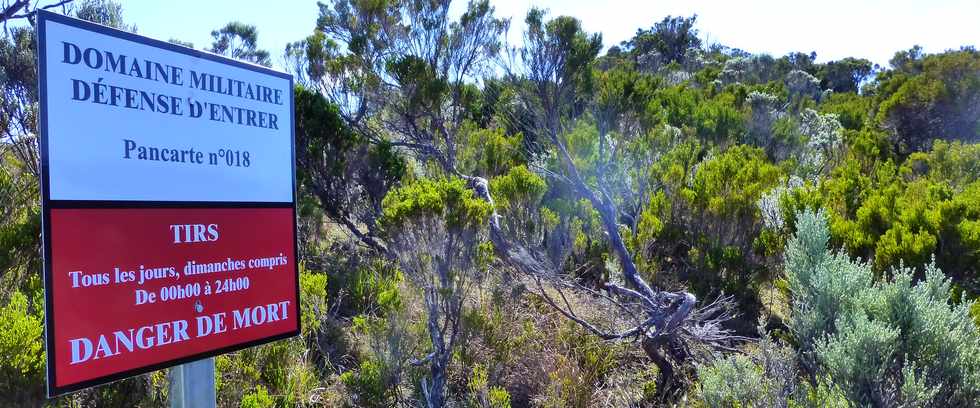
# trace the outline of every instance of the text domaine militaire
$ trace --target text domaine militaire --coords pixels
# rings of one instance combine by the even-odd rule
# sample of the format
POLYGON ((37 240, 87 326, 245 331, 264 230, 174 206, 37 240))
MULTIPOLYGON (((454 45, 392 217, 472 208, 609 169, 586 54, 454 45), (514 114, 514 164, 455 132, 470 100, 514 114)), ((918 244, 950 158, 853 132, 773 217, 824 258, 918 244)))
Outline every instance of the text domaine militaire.
MULTIPOLYGON (((189 81, 185 81, 184 69, 181 67, 94 48, 83 48, 73 43, 63 41, 63 56, 62 63, 72 65, 82 64, 90 69, 165 83, 176 86, 187 87, 212 93, 277 105, 283 105, 283 90, 204 72, 189 70, 189 81)), ((274 113, 235 106, 181 98, 169 95, 105 83, 103 78, 93 81, 86 81, 72 78, 72 99, 113 106, 195 118, 204 117, 213 121, 270 129, 279 129, 279 117, 274 113)))

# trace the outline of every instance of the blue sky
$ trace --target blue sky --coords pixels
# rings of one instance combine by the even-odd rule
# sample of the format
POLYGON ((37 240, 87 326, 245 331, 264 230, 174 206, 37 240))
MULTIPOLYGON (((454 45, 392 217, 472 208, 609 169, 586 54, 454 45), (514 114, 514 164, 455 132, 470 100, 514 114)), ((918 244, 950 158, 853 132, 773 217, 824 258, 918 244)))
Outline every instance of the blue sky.
MULTIPOLYGON (((930 53, 967 45, 980 45, 980 0, 824 0, 820 1, 758 0, 529 0, 491 0, 499 15, 513 18, 509 39, 514 42, 520 41, 524 16, 531 5, 549 9, 552 15, 566 14, 579 18, 589 32, 602 32, 605 46, 614 45, 631 37, 637 28, 650 26, 667 15, 697 15, 702 38, 756 53, 768 53, 779 56, 791 51, 816 51, 821 62, 851 56, 863 57, 884 65, 896 51, 920 44, 930 53)), ((247 0, 123 0, 124 18, 130 24, 135 24, 140 34, 161 39, 175 38, 194 43, 196 49, 210 46, 210 31, 233 19, 258 26, 260 47, 270 51, 278 66, 285 44, 306 37, 313 29, 319 11, 315 0, 280 0, 271 2, 247 0)), ((457 11, 465 2, 456 2, 457 11)))

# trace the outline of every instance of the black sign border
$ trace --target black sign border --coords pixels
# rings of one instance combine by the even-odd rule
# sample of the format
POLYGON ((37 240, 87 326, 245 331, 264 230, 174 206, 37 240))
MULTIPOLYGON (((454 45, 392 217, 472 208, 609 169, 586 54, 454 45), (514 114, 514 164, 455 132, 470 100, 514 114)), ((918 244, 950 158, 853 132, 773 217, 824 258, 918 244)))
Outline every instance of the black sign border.
POLYGON ((292 75, 261 66, 236 60, 162 41, 44 10, 37 10, 37 47, 39 95, 39 137, 41 168, 43 279, 45 291, 45 330, 47 394, 50 398, 166 368, 297 336, 302 332, 299 274, 299 267, 295 258, 298 253, 296 210, 296 195, 294 82, 292 75), (49 180, 46 39, 46 25, 49 21, 108 36, 244 69, 289 80, 290 141, 291 147, 292 202, 127 201, 63 200, 50 200, 49 180), (52 208, 86 208, 90 209, 127 208, 161 208, 198 209, 233 208, 292 208, 294 258, 293 265, 296 287, 296 330, 229 346, 58 387, 55 383, 56 375, 53 306, 54 297, 51 284, 52 262, 50 214, 52 208))

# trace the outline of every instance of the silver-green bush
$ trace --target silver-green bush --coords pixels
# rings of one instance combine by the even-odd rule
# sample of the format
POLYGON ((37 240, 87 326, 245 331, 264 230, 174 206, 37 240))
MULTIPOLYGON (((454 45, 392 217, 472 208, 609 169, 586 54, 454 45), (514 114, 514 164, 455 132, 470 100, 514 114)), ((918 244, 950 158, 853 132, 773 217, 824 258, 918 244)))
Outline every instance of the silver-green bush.
POLYGON ((852 260, 845 254, 828 250, 829 233, 824 212, 805 211, 799 215, 796 234, 787 244, 785 265, 792 295, 793 313, 789 325, 799 345, 799 356, 806 371, 815 376, 829 375, 851 400, 861 405, 889 406, 972 406, 980 397, 980 336, 969 314, 971 303, 952 305, 949 298, 950 283, 935 265, 927 266, 921 275, 911 268, 900 267, 892 270, 889 278, 875 283, 871 264, 852 260))

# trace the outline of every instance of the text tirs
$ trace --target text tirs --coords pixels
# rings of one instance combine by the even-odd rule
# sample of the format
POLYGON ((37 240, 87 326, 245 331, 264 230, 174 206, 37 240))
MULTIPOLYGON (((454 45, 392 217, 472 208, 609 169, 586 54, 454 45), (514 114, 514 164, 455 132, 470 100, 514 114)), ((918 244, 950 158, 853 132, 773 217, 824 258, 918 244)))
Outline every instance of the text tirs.
POLYGON ((207 242, 217 241, 219 237, 218 224, 178 224, 168 226, 173 234, 173 243, 177 244, 182 243, 207 242))

